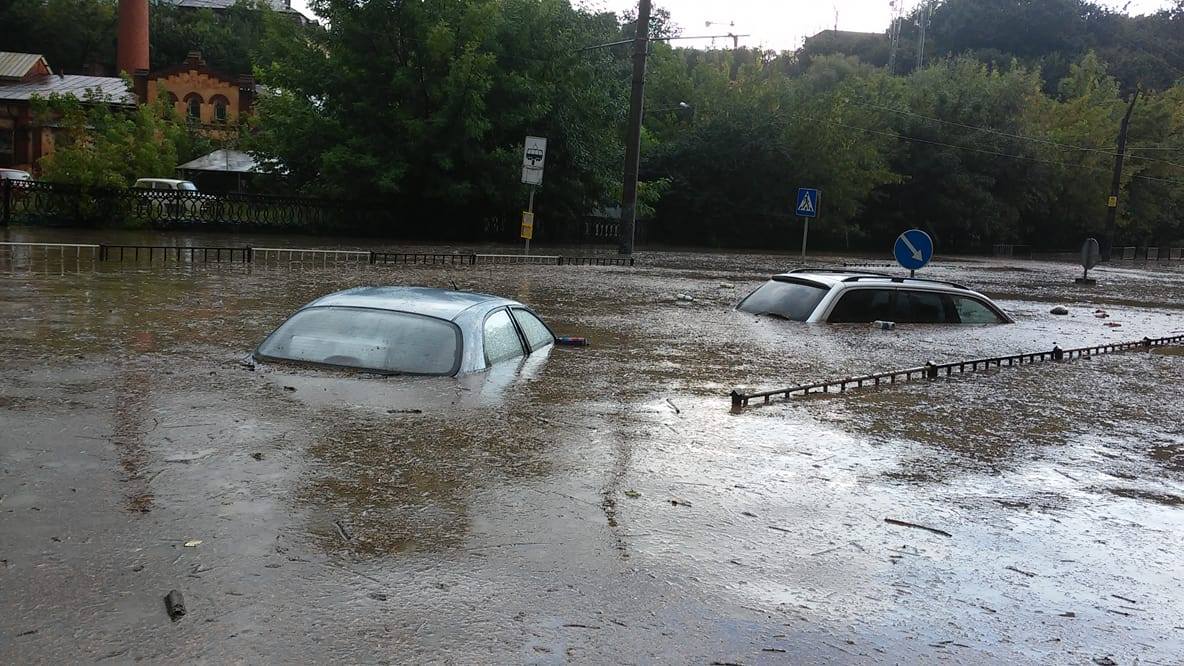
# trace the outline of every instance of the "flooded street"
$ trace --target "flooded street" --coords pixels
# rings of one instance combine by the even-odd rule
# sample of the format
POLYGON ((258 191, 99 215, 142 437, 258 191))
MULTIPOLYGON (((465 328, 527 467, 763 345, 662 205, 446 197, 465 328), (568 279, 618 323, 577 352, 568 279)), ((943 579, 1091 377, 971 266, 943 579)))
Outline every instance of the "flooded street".
MULTIPOLYGON (((1075 286, 1081 268, 1062 262, 942 261, 922 276, 959 281, 994 298, 1018 324, 986 327, 807 325, 737 313, 735 302, 795 259, 776 255, 642 251, 635 267, 511 266, 296 266, 55 263, 18 267, 0 264, 0 663, 111 661, 434 663, 1181 663, 1184 659, 1184 412, 1184 349, 1176 347, 985 372, 730 412, 733 387, 763 389, 950 360, 1153 338, 1184 333, 1184 265, 1113 265, 1092 270, 1099 287, 1075 286), (368 284, 423 285, 486 292, 528 303, 558 334, 589 337, 591 347, 563 348, 463 378, 378 378, 239 362, 293 310, 327 292, 368 284), (162 599, 172 588, 183 592, 188 615, 170 622, 162 599)), ((248 244, 276 239, 155 236, 155 243, 248 244)), ((1 239, 71 242, 82 235, 25 231, 1 239)), ((371 244, 296 239, 286 244, 371 249, 371 244)), ((898 273, 882 258, 846 261, 898 273)))

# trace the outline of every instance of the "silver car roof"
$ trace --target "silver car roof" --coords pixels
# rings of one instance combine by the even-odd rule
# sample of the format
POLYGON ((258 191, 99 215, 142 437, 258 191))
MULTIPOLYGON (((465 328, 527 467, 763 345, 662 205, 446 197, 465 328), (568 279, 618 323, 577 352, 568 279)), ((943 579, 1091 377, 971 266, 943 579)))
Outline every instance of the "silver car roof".
POLYGON ((483 312, 509 305, 521 305, 517 302, 492 295, 435 288, 421 287, 372 286, 354 288, 326 295, 306 305, 301 309, 329 306, 370 308, 414 313, 454 321, 463 313, 475 307, 483 312))
POLYGON ((871 285, 884 286, 905 286, 949 292, 949 293, 966 292, 982 295, 972 289, 954 282, 933 279, 899 276, 881 273, 858 271, 846 271, 839 269, 800 269, 775 275, 774 278, 804 280, 826 287, 832 287, 836 285, 863 286, 871 285))

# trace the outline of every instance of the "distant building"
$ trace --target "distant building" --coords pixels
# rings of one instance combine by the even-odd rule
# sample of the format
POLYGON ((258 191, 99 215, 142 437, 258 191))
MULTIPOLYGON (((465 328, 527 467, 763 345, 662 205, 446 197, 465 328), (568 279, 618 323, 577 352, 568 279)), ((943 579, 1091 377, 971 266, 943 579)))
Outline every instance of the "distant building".
POLYGON ((862 62, 878 66, 885 66, 888 60, 891 43, 886 33, 880 32, 861 32, 830 29, 822 31, 806 39, 800 52, 807 57, 835 54, 855 56, 862 62))
POLYGON ((0 52, 0 166, 31 171, 39 159, 52 153, 58 129, 53 122, 42 122, 32 116, 30 99, 35 96, 46 98, 55 94, 75 97, 80 100, 86 100, 89 92, 96 92, 114 106, 133 107, 137 101, 122 78, 55 74, 44 57, 38 54, 0 52))
POLYGON ((257 87, 251 75, 228 75, 208 66, 199 51, 191 51, 184 62, 175 66, 139 75, 136 80, 137 93, 145 100, 155 100, 162 90, 168 95, 178 113, 192 122, 200 125, 202 130, 217 137, 231 133, 243 117, 251 112, 255 100, 257 87))
MULTIPOLYGON (((114 77, 55 74, 46 59, 39 54, 0 52, 0 166, 33 171, 39 159, 52 153, 58 128, 52 120, 33 118, 30 101, 35 96, 45 98, 55 94, 73 96, 84 102, 93 91, 109 105, 128 108, 157 98, 159 93, 167 94, 176 111, 196 125, 200 131, 215 139, 227 139, 234 136, 242 119, 251 112, 258 91, 253 76, 225 74, 207 65, 199 51, 191 51, 183 63, 156 71, 149 71, 149 0, 119 0, 118 17, 117 61, 120 69, 131 77, 133 89, 129 91, 124 78, 114 77)), ((168 0, 182 7, 204 8, 220 11, 235 5, 235 0, 168 0)), ((304 21, 304 16, 292 9, 288 0, 268 0, 277 11, 289 12, 304 21)))
MULTIPOLYGON (((228 10, 236 4, 239 0, 165 0, 178 7, 193 9, 208 9, 218 12, 228 10)), ((291 7, 291 0, 264 0, 264 4, 268 5, 272 10, 286 14, 303 24, 309 22, 308 17, 291 7)))

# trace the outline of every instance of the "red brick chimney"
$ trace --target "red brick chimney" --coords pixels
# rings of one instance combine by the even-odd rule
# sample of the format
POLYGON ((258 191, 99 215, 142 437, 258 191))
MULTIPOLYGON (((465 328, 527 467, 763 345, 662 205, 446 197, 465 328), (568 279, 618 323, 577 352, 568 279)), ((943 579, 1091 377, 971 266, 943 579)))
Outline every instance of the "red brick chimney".
POLYGON ((121 74, 133 75, 139 70, 147 70, 149 66, 149 27, 148 0, 119 0, 117 56, 117 68, 121 74))

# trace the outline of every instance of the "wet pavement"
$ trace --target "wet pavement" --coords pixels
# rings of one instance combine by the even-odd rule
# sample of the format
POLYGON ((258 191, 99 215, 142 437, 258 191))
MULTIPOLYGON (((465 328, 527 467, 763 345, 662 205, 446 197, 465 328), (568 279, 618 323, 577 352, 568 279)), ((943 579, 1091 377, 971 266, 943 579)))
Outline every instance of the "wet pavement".
MULTIPOLYGON (((734 387, 770 388, 938 361, 1139 339, 1184 333, 1184 266, 1131 265, 1095 269, 1099 288, 1075 287, 1076 267, 1048 262, 946 261, 925 275, 961 281, 992 295, 1019 323, 993 327, 809 326, 752 317, 730 309, 742 295, 794 259, 772 255, 641 252, 636 268, 468 266, 332 268, 233 266, 0 265, 0 663, 96 661, 340 661, 366 663, 1098 663, 1182 663, 1184 654, 1184 403, 1178 398, 1184 359, 1178 348, 1003 370, 783 403, 732 415, 727 394, 734 387), (293 309, 328 291, 364 284, 455 284, 532 304, 557 332, 590 337, 589 348, 568 348, 463 379, 377 379, 264 365, 251 372, 237 362, 293 309), (189 614, 170 622, 162 599, 172 588, 182 591, 189 614), (1047 314, 1058 303, 1071 309, 1065 318, 1047 314)), ((7 239, 65 241, 63 233, 23 231, 7 239)), ((250 238, 196 238, 203 244, 251 242, 250 238)))

